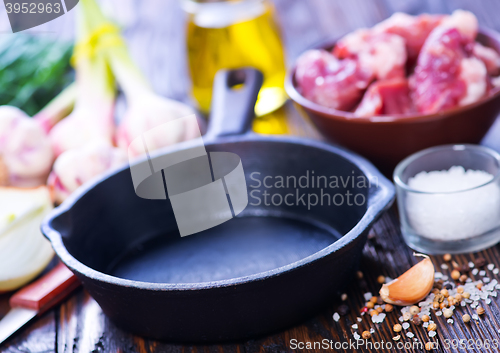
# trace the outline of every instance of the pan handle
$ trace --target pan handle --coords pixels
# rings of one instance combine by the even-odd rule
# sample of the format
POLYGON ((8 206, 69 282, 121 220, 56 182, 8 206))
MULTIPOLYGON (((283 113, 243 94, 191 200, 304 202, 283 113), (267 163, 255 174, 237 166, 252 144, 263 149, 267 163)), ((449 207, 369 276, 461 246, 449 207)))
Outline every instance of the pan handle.
POLYGON ((247 133, 251 128, 251 123, 255 115, 254 110, 257 97, 263 81, 263 76, 261 72, 252 68, 244 68, 236 70, 222 70, 217 73, 214 80, 214 85, 210 120, 208 130, 206 137, 213 138, 224 136, 239 135, 247 133))

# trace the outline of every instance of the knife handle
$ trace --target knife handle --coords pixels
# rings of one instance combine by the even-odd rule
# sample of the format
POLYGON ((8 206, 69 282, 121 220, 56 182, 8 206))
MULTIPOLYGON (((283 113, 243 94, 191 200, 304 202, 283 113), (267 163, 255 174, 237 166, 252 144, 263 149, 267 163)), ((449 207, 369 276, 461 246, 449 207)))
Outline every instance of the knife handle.
POLYGON ((41 278, 30 284, 17 292, 11 297, 9 301, 11 308, 19 307, 34 310, 41 314, 49 310, 58 304, 77 288, 81 285, 77 277, 62 263, 60 263, 41 278))

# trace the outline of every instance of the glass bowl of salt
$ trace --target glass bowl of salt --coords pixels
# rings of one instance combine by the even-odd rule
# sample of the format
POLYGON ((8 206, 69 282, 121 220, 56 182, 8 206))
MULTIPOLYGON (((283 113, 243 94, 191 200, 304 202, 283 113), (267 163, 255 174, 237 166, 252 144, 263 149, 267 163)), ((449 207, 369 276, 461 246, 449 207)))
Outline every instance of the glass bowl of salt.
POLYGON ((403 237, 408 245, 415 250, 429 254, 460 253, 478 251, 494 245, 500 241, 500 154, 480 145, 464 145, 447 145, 430 148, 411 155, 397 165, 393 176, 397 191, 397 199, 403 237))

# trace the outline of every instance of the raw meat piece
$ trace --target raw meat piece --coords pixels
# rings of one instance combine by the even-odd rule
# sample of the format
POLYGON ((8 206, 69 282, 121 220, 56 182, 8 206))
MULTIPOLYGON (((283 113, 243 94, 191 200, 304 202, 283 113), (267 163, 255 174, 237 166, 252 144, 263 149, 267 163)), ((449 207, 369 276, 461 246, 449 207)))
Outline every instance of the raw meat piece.
POLYGON ((408 59, 414 62, 416 59, 426 39, 433 29, 439 25, 448 15, 436 15, 424 14, 417 16, 413 16, 399 12, 392 15, 392 16, 373 27, 373 32, 378 33, 392 33, 400 36, 405 40, 406 44, 408 59))
POLYGON ((360 64, 365 70, 373 72, 377 79, 386 79, 396 77, 405 77, 405 66, 407 57, 406 52, 406 45, 404 39, 398 35, 387 33, 375 33, 371 30, 364 29, 360 29, 344 37, 338 42, 333 51, 334 55, 340 58, 357 58, 360 64))
POLYGON ((442 33, 432 34, 426 42, 419 57, 414 76, 410 79, 413 98, 418 111, 424 113, 431 113, 457 106, 466 93, 466 89, 465 82, 459 79, 461 62, 465 56, 464 47, 462 43, 463 38, 456 29, 449 29, 442 33))
POLYGON ((358 62, 353 59, 349 59, 339 60, 328 52, 321 50, 310 50, 303 54, 297 61, 296 79, 302 94, 307 98, 321 105, 331 108, 342 110, 351 110, 360 99, 363 92, 372 80, 372 74, 362 69, 358 62))
POLYGON ((405 67, 407 58, 404 39, 398 35, 388 34, 381 34, 372 37, 369 41, 369 50, 362 50, 358 55, 359 64, 367 70, 371 70, 377 78, 381 80, 397 77, 405 77, 405 67))
POLYGON ((341 59, 357 55, 361 51, 366 49, 369 40, 371 35, 371 29, 361 28, 350 33, 346 35, 338 41, 332 51, 335 56, 341 59))
POLYGON ((478 23, 477 19, 474 14, 468 11, 460 10, 455 10, 451 16, 446 17, 438 27, 443 32, 448 29, 454 28, 458 30, 465 40, 472 42, 475 40, 478 32, 478 23))
POLYGON ((463 39, 457 29, 450 29, 442 33, 431 34, 425 44, 419 57, 417 65, 415 69, 415 74, 411 79, 411 84, 414 101, 418 111, 424 113, 430 113, 457 106, 466 91, 465 83, 459 79, 459 74, 461 61, 465 56, 464 49, 462 43, 463 39))
POLYGON ((333 60, 331 54, 323 50, 309 50, 302 54, 298 59, 295 77, 298 84, 301 89, 303 95, 308 98, 312 95, 311 92, 316 88, 316 79, 319 77, 324 77, 327 73, 328 63, 333 60))
POLYGON ((469 104, 476 101, 487 92, 486 68, 483 62, 469 55, 477 32, 477 21, 473 13, 457 10, 440 25, 433 30, 427 39, 420 53, 414 75, 410 80, 410 84, 413 100, 418 111, 424 113, 432 113, 462 105, 469 104))
POLYGON ((500 74, 500 56, 493 48, 486 47, 481 44, 476 42, 473 47, 473 55, 479 59, 483 61, 486 66, 487 71, 489 75, 496 76, 500 74))
POLYGON ((487 91, 487 70, 485 64, 477 58, 473 57, 462 59, 460 65, 460 72, 459 79, 465 83, 466 93, 464 97, 460 100, 459 105, 465 105, 473 103, 477 101, 485 95, 487 91))
MULTIPOLYGON (((334 49, 334 54, 340 58, 352 56, 365 52, 369 52, 378 46, 380 40, 376 38, 382 37, 382 43, 388 42, 391 37, 387 37, 388 34, 398 35, 405 41, 406 54, 404 59, 408 58, 411 62, 415 61, 421 48, 430 32, 443 21, 443 19, 449 16, 443 15, 434 15, 424 14, 417 16, 413 16, 402 13, 396 13, 378 24, 371 29, 360 29, 347 35, 339 41, 334 49)), ((400 55, 401 46, 393 42, 392 47, 394 50, 393 54, 404 62, 400 55)), ((379 55, 381 63, 385 59, 395 60, 395 58, 387 54, 383 55, 379 55)), ((397 67, 401 67, 400 62, 394 63, 397 67)), ((386 78, 391 77, 391 75, 383 77, 378 78, 386 78)), ((392 77, 399 76, 393 73, 392 77)))
POLYGON ((495 77, 491 79, 491 83, 493 87, 497 88, 500 87, 500 76, 496 77, 495 77))
POLYGON ((378 81, 371 84, 364 96, 360 104, 356 110, 354 115, 361 117, 368 117, 382 115, 407 114, 413 112, 412 103, 409 94, 408 80, 402 78, 396 78, 394 79, 378 81))

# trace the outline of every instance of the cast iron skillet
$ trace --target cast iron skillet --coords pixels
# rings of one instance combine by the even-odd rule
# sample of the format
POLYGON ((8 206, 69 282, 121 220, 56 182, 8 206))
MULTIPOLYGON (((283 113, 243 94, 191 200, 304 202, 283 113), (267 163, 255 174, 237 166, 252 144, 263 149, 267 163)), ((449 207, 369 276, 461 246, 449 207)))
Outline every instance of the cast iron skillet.
MULTIPOLYGON (((263 76, 252 68, 235 71, 224 71, 218 74, 214 88, 213 114, 207 135, 203 138, 207 151, 223 151, 236 153, 242 160, 249 194, 249 204, 241 214, 227 222, 203 232, 180 238, 170 200, 146 200, 136 196, 128 167, 105 176, 78 191, 51 214, 43 223, 42 230, 63 262, 75 273, 106 314, 117 326, 138 335, 177 342, 211 342, 240 339, 268 333, 295 324, 321 310, 350 279, 353 271, 358 265, 369 228, 394 200, 393 185, 364 159, 345 150, 322 142, 292 137, 261 136, 249 132, 256 98, 263 76), (301 194, 322 196, 325 203, 313 206, 314 196, 308 207, 300 199, 301 194), (327 205, 326 194, 332 197, 339 193, 345 195, 345 201, 341 206, 327 205), (299 199, 288 197, 288 205, 279 204, 279 195, 297 194, 299 199), (311 175, 327 177, 329 185, 325 188, 324 179, 312 186, 311 175), (289 177, 289 184, 281 187, 278 176, 289 177), (363 204, 359 195, 355 206, 352 196, 362 194, 367 201, 363 204), (293 185, 293 177, 301 180, 302 187, 293 185), (351 193, 351 202, 347 201, 347 192, 351 193), (265 191, 270 195, 266 201, 263 196, 265 191), (243 88, 233 87, 242 82, 243 88)), ((194 140, 151 155, 152 160, 165 154, 192 148, 194 140)))

